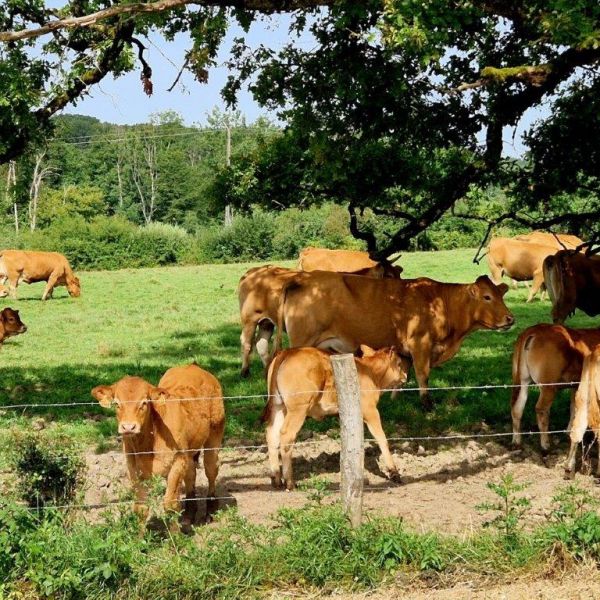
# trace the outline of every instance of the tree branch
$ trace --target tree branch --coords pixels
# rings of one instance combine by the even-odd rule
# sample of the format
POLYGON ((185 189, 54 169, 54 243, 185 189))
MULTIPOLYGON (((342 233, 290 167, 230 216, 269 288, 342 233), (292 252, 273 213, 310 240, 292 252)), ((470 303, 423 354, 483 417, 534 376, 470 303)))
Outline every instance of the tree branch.
POLYGON ((371 254, 375 252, 377 248, 377 242, 373 233, 369 231, 363 231, 359 229, 355 205, 351 204, 347 207, 350 214, 350 229, 351 233, 356 239, 360 239, 366 242, 368 251, 371 254))
POLYGON ((331 5, 334 0, 159 0, 154 2, 127 4, 118 4, 90 14, 76 17, 68 17, 50 21, 39 27, 13 31, 0 32, 0 42, 12 42, 39 37, 60 29, 84 28, 93 26, 99 22, 114 17, 125 15, 137 15, 145 13, 155 13, 168 11, 192 4, 204 6, 227 7, 259 11, 264 13, 289 12, 301 9, 331 5))

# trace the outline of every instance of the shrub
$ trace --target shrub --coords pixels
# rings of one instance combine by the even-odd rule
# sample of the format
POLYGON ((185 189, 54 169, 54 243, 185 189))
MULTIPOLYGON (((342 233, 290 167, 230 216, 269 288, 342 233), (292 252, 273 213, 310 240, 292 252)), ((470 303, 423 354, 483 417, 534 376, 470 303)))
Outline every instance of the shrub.
POLYGON ((17 479, 17 491, 30 507, 43 506, 47 504, 63 504, 71 502, 75 497, 83 480, 86 465, 79 448, 68 435, 60 433, 14 431, 12 437, 12 443, 9 450, 9 460, 17 479))

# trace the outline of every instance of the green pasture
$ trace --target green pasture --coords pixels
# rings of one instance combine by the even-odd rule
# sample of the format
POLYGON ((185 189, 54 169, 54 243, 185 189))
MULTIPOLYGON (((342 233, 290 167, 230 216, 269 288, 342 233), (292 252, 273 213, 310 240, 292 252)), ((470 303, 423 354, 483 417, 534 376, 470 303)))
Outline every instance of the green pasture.
MULTIPOLYGON (((255 355, 249 380, 239 378, 239 331, 236 287, 240 276, 253 264, 246 263, 80 273, 83 293, 79 299, 68 298, 65 288, 57 288, 54 299, 44 303, 39 300, 44 284, 20 285, 18 300, 1 299, 1 305, 17 308, 28 327, 27 334, 8 340, 0 351, 0 428, 29 425, 31 418, 40 417, 60 424, 85 442, 96 443, 112 439, 116 431, 114 416, 94 404, 70 407, 2 408, 17 404, 93 403, 89 390, 97 384, 111 383, 128 374, 137 374, 156 384, 166 368, 194 360, 220 378, 226 396, 262 394, 266 392, 261 364, 255 355)), ((438 402, 433 413, 423 414, 416 391, 403 393, 394 401, 386 394, 380 405, 385 427, 390 434, 428 434, 448 431, 469 432, 484 421, 495 431, 509 430, 509 389, 494 390, 465 390, 432 392, 438 402)), ((456 358, 431 373, 430 386, 498 384, 510 383, 512 344, 521 330, 535 323, 549 321, 550 303, 537 300, 527 306, 525 288, 508 291, 507 302, 517 318, 516 325, 510 332, 477 332, 468 337, 456 358)), ((486 272, 485 260, 479 266, 472 263, 473 249, 406 254, 401 259, 406 278, 426 275, 442 281, 467 282, 486 272)), ((227 400, 227 439, 229 443, 263 438, 259 418, 264 402, 262 398, 227 400)), ((561 428, 567 425, 567 408, 564 399, 552 410, 552 427, 561 428)), ((336 419, 319 423, 311 422, 307 426, 321 431, 338 428, 336 419)), ((578 314, 569 324, 576 326, 593 326, 593 320, 578 314)), ((533 404, 528 404, 524 429, 534 425, 533 404)), ((406 387, 416 385, 412 377, 406 387)))

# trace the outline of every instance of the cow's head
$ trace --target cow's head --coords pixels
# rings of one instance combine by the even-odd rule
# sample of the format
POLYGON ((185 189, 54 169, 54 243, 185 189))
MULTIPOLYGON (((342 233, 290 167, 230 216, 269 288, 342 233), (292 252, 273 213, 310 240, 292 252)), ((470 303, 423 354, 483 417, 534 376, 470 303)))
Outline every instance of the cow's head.
POLYGON ((379 385, 383 388, 399 386, 403 385, 407 380, 409 371, 412 363, 410 359, 400 355, 394 347, 386 348, 375 350, 365 345, 361 345, 360 349, 363 359, 366 359, 365 363, 376 373, 379 380, 379 385))
POLYGON ((514 317, 505 304, 503 298, 508 290, 508 285, 504 284, 495 285, 486 275, 477 278, 474 283, 468 285, 468 292, 469 306, 457 307, 458 312, 469 311, 470 317, 481 327, 487 329, 494 329, 505 330, 510 328, 514 323, 514 317))
POLYGON ((80 282, 79 278, 74 275, 67 276, 67 289, 70 296, 75 297, 79 297, 81 294, 81 289, 80 282))
POLYGON ((3 285, 0 285, 0 298, 2 298, 8 296, 9 291, 7 287, 3 285))
POLYGON ((581 259, 571 250, 560 251, 553 256, 548 256, 544 261, 543 266, 544 278, 552 304, 552 309, 551 314, 554 323, 564 323, 566 319, 575 311, 577 303, 577 287, 575 279, 575 273, 572 262, 581 259))
POLYGON ((388 278, 397 279, 401 279, 401 275, 404 269, 401 266, 392 264, 392 262, 384 260, 380 264, 383 270, 383 277, 388 278))
POLYGON ((26 325, 21 320, 19 316, 19 311, 13 310, 12 308, 6 307, 0 313, 0 323, 3 330, 3 338, 10 337, 25 333, 27 329, 26 325))
POLYGON ((118 424, 118 433, 126 436, 139 434, 149 422, 152 408, 164 405, 168 396, 167 392, 150 384, 141 378, 128 376, 111 385, 103 385, 95 387, 91 393, 98 401, 102 407, 107 408, 115 405, 118 424))

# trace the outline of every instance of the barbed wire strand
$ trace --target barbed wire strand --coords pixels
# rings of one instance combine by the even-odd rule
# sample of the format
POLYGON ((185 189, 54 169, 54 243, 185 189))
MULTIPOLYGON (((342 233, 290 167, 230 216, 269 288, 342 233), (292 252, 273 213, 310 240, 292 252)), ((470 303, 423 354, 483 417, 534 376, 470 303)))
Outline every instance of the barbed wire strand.
MULTIPOLYGON (((474 390, 507 389, 520 388, 524 386, 531 387, 570 387, 579 385, 580 381, 562 382, 511 384, 460 385, 426 387, 390 388, 379 389, 375 388, 362 388, 360 392, 397 392, 402 393, 426 391, 430 392, 441 391, 474 390)), ((0 411, 33 408, 49 408, 83 406, 98 406, 98 401, 88 402, 46 403, 0 405, 0 411)), ((222 400, 266 399, 279 396, 277 394, 257 394, 222 396, 222 400)), ((215 400, 219 398, 214 396, 195 396, 180 398, 167 398, 159 402, 166 403, 215 400)), ((336 393, 335 390, 304 390, 286 394, 286 397, 302 395, 336 393)), ((140 401, 121 401, 122 404, 135 403, 140 401)))

